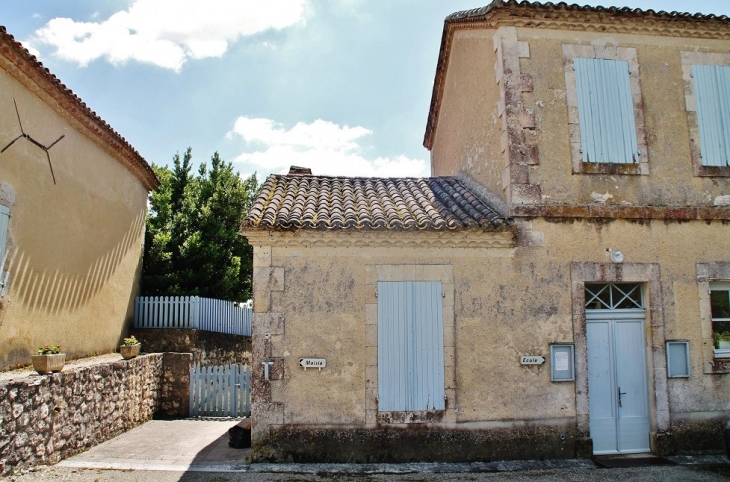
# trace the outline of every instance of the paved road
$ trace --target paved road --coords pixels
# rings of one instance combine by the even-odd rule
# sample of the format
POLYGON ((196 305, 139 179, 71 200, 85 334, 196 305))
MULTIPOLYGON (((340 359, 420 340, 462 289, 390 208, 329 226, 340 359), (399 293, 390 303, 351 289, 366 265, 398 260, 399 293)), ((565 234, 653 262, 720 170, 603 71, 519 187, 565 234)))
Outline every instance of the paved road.
POLYGON ((119 482, 146 481, 170 482, 175 481, 300 481, 324 479, 351 481, 466 481, 489 480, 524 481, 593 481, 614 480, 647 482, 658 481, 707 481, 730 480, 730 462, 723 456, 679 457, 672 460, 682 465, 623 468, 600 468, 588 460, 532 461, 462 464, 381 464, 359 465, 315 464, 249 464, 250 450, 238 450, 228 447, 228 429, 240 422, 236 420, 188 420, 160 421, 154 420, 56 465, 9 477, 7 480, 20 482, 41 481, 119 482))
POLYGON ((165 471, 134 471, 91 469, 83 469, 55 466, 17 477, 12 476, 8 480, 16 482, 45 481, 116 482, 145 482, 149 481, 170 482, 178 481, 186 482, 265 481, 291 481, 332 480, 357 482, 376 481, 498 481, 524 482, 547 481, 595 481, 618 480, 623 482, 706 481, 725 481, 730 479, 730 466, 661 466, 621 469, 562 469, 472 474, 465 473, 375 474, 357 474, 353 475, 333 474, 251 473, 228 473, 165 471))

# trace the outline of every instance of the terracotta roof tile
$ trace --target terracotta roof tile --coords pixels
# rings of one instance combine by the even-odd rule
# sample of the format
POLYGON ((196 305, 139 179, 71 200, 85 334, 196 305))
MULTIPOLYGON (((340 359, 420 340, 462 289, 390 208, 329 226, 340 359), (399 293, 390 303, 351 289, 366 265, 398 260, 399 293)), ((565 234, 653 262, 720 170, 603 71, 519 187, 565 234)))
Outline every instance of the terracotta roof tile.
POLYGON ((471 192, 456 177, 418 178, 355 178, 293 175, 271 175, 267 179, 243 224, 243 229, 270 229, 279 230, 302 229, 407 230, 458 230, 467 229, 496 230, 511 224, 481 199, 471 192))

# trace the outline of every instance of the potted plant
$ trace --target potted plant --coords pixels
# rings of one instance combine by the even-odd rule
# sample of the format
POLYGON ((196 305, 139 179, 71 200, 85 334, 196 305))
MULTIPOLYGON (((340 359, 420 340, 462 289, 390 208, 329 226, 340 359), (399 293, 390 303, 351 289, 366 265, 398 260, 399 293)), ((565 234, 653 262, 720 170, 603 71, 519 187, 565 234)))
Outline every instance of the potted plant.
POLYGON ((53 344, 38 347, 38 354, 32 356, 32 363, 35 370, 40 374, 48 374, 48 373, 61 371, 65 364, 65 354, 61 352, 60 346, 53 344))
POLYGON ((714 344, 716 349, 730 349, 730 331, 725 331, 723 332, 714 332, 713 334, 714 344))
POLYGON ((120 347, 120 353, 124 359, 130 359, 135 357, 139 355, 141 347, 141 343, 133 336, 128 338, 124 338, 124 343, 120 347))

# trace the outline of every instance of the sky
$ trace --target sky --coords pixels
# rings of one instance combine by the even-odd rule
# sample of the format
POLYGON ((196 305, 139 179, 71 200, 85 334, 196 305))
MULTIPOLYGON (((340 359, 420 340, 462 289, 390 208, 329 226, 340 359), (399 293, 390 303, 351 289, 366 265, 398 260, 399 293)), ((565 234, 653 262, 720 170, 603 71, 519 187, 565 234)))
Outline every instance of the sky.
MULTIPOLYGON (((488 0, 230 0, 1 0, 0 22, 93 110, 128 140, 150 164, 171 165, 173 155, 192 147, 194 163, 206 162, 216 151, 243 176, 256 173, 260 183, 270 173, 286 173, 291 165, 310 167, 315 175, 358 176, 429 176, 429 153, 422 144, 445 16, 449 13, 488 5, 488 0)), ((626 3, 585 2, 581 4, 730 15, 730 0, 632 0, 626 3)))

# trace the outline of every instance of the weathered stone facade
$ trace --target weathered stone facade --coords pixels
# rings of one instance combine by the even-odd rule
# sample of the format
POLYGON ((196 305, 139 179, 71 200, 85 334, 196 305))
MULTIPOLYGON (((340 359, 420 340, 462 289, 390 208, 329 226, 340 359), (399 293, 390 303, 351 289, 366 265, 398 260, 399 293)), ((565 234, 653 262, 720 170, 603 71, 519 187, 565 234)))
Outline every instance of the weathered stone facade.
POLYGON ((141 341, 145 349, 150 352, 168 352, 191 353, 193 357, 193 363, 197 365, 206 366, 233 364, 251 364, 251 337, 189 329, 133 329, 131 334, 141 341))
POLYGON ((14 469, 54 463, 87 449, 149 420, 155 415, 170 416, 187 416, 191 354, 163 354, 159 353, 140 356, 130 360, 122 360, 74 368, 48 375, 37 375, 0 382, 0 475, 8 475, 14 469))
POLYGON ((469 461, 507 458, 586 457, 601 453, 721 451, 723 447, 722 426, 730 416, 730 358, 720 358, 713 349, 709 288, 713 282, 730 280, 728 241, 730 166, 699 170, 693 100, 686 73, 689 60, 727 65, 730 23, 723 18, 509 1, 451 15, 445 25, 425 142, 431 153, 433 176, 470 178, 464 185, 504 216, 506 229, 498 233, 464 227, 448 233, 364 224, 309 226, 313 219, 345 217, 363 208, 407 215, 407 210, 373 190, 367 197, 352 196, 350 190, 327 197, 319 188, 327 178, 312 176, 305 199, 340 199, 299 210, 283 191, 270 195, 262 212, 269 225, 243 224, 254 251, 253 440, 254 459, 300 461, 469 461), (442 287, 440 349, 443 360, 443 409, 389 411, 379 399, 412 382, 411 394, 427 383, 419 381, 379 385, 385 346, 408 358, 408 343, 390 330, 397 304, 380 305, 380 282, 438 283, 442 287), (574 66, 577 57, 626 62, 626 102, 634 118, 637 139, 633 163, 583 161, 574 66), (639 373, 633 389, 641 419, 641 446, 625 448, 616 436, 612 448, 597 448, 594 424, 597 402, 618 427, 623 386, 597 398, 589 380, 599 358, 605 373, 639 373), (634 332, 619 342, 591 339, 589 323, 602 315, 586 296, 587 287, 629 285, 641 295, 636 307, 607 308, 633 317, 634 332), (567 381, 551 381, 551 346, 568 344, 574 354, 574 378, 567 381), (689 376, 669 377, 666 345, 670 340, 688 347, 689 376), (621 367, 605 354, 622 345, 634 358, 621 367), (326 358, 323 370, 300 368, 299 358, 326 358), (520 355, 545 356, 545 364, 522 364, 520 355), (601 358, 589 354, 591 342, 606 349, 601 358), (270 362, 268 380, 261 365, 270 362))

